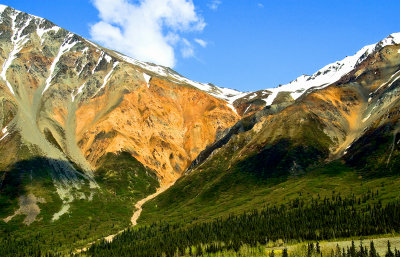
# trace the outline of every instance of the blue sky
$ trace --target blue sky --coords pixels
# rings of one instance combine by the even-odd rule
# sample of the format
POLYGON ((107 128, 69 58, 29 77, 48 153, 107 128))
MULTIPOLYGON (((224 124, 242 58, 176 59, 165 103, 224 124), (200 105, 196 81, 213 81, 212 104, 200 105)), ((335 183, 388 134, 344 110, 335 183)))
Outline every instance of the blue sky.
POLYGON ((400 32, 400 0, 329 0, 201 0, 196 0, 192 3, 188 0, 67 0, 0 0, 2 4, 9 5, 19 10, 49 19, 59 26, 88 38, 93 39, 110 48, 115 48, 130 55, 147 56, 173 65, 176 71, 193 80, 213 83, 219 86, 234 88, 243 91, 250 91, 274 87, 280 84, 285 84, 303 74, 311 74, 327 64, 353 54, 365 45, 374 43, 395 32, 400 32), (168 12, 161 8, 158 17, 151 11, 150 16, 144 5, 140 7, 140 2, 145 2, 149 5, 168 1, 179 3, 168 12), (137 28, 150 28, 153 33, 145 33, 139 30, 142 36, 140 40, 131 37, 137 32, 137 28), (137 45, 152 45, 151 51, 140 49, 132 50, 137 45), (145 20, 132 17, 140 17, 159 19, 155 22, 149 21, 145 24, 137 24, 145 20), (121 2, 121 8, 109 13, 115 2, 121 2), (113 39, 115 29, 126 32, 113 39), (105 38, 100 32, 111 30, 105 38), (139 15, 132 15, 126 10, 131 10, 139 15), (122 45, 120 41, 130 42, 122 45))

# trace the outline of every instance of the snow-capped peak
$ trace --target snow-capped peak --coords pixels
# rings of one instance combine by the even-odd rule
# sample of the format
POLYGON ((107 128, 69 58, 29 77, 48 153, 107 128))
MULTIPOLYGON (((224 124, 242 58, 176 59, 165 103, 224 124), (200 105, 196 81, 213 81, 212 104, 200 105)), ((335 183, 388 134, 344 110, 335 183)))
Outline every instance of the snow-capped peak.
POLYGON ((267 105, 271 105, 279 92, 291 92, 291 96, 296 99, 309 89, 313 88, 320 89, 330 85, 336 82, 345 75, 352 71, 352 70, 374 52, 388 45, 400 44, 400 33, 393 33, 378 43, 369 45, 364 47, 353 56, 349 56, 340 61, 335 62, 327 65, 312 75, 311 76, 303 75, 289 83, 278 87, 269 89, 273 93, 265 99, 267 105))

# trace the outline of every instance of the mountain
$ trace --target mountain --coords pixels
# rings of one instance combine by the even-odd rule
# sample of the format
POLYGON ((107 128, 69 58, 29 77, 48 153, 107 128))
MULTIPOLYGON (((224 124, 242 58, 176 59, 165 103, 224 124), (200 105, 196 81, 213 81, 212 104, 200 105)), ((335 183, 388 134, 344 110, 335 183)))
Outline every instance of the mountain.
POLYGON ((331 192, 339 192, 343 195, 362 195, 371 190, 378 190, 386 201, 398 199, 400 148, 399 134, 400 106, 400 33, 394 33, 377 43, 363 48, 353 56, 347 57, 341 61, 328 65, 311 76, 302 76, 290 83, 273 89, 267 89, 272 93, 262 99, 268 105, 262 109, 245 117, 227 131, 223 137, 205 149, 192 164, 187 172, 176 182, 174 186, 144 206, 141 222, 149 224, 161 216, 166 220, 175 222, 179 221, 208 220, 213 217, 222 217, 271 204, 283 204, 299 198, 307 200, 318 193, 318 197, 330 197, 331 192))
POLYGON ((238 91, 195 82, 185 78, 169 68, 139 61, 102 47, 62 28, 47 20, 1 5, 0 10, 0 157, 0 229, 4 232, 26 234, 33 231, 44 234, 59 233, 63 240, 71 227, 76 227, 80 230, 89 230, 88 226, 96 228, 83 238, 77 237, 74 242, 78 244, 128 226, 136 201, 154 192, 160 185, 168 185, 176 180, 206 146, 214 142, 217 136, 241 119, 229 100, 243 93, 238 91), (55 232, 46 224, 56 224, 59 229, 55 232))
MULTIPOLYGON (((142 254, 154 246, 167 248, 168 255, 174 256, 177 247, 174 243, 186 244, 191 240, 199 245, 207 243, 202 233, 216 227, 221 229, 208 233, 213 235, 240 234, 243 238, 227 241, 235 250, 240 241, 257 230, 236 224, 242 221, 248 222, 246 211, 280 204, 281 215, 294 215, 283 211, 310 202, 319 206, 313 199, 344 198, 345 206, 352 208, 357 196, 359 205, 379 200, 379 210, 392 210, 380 204, 399 200, 400 142, 399 138, 400 98, 400 33, 396 33, 375 44, 363 48, 354 55, 324 67, 311 76, 303 75, 288 84, 254 92, 243 92, 189 80, 169 68, 136 60, 115 51, 101 47, 44 19, 0 5, 0 235, 0 240, 5 246, 0 252, 17 257, 20 246, 30 253, 49 249, 66 254, 93 241, 119 232, 130 226, 135 203, 140 216, 141 204, 146 202, 139 220, 140 229, 129 230, 118 236, 116 246, 125 250, 127 256, 132 255, 131 245, 139 247, 142 254), (178 240, 170 245, 160 244, 160 237, 168 242, 178 240), (239 232, 228 232, 239 227, 239 232), (212 221, 217 217, 227 219, 212 221)), ((99 242, 100 248, 111 249, 105 242, 99 242)), ((265 234, 258 228, 259 236, 265 240, 265 234)), ((279 222, 292 222, 277 216, 279 222)), ((324 232, 330 228, 323 227, 315 230, 324 232)), ((383 224, 381 232, 390 229, 383 224)), ((251 240, 252 244, 268 242, 251 240)), ((166 249, 156 254, 163 256, 166 249)), ((272 213, 279 213, 272 206, 272 213)), ((325 210, 326 201, 320 207, 325 210)), ((361 211, 358 217, 366 217, 361 211)))

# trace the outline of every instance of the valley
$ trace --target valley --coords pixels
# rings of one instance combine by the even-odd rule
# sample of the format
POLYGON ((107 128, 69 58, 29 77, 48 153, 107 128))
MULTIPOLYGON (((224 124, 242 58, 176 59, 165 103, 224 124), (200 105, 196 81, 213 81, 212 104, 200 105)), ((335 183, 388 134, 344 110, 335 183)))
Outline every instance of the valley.
MULTIPOLYGON (((347 247, 352 240, 373 239, 382 257, 385 253, 383 242, 390 239, 399 250, 400 193, 400 33, 394 33, 376 43, 364 47, 353 55, 328 65, 311 75, 303 75, 287 84, 252 92, 243 92, 187 79, 170 68, 134 59, 96 44, 45 19, 0 4, 0 236, 0 256, 264 256, 274 250, 281 257, 287 249, 290 256, 302 256, 312 242, 320 242, 325 256, 340 256, 329 252, 340 242, 340 248, 347 247)), ((308 256, 321 254, 313 250, 308 256)))

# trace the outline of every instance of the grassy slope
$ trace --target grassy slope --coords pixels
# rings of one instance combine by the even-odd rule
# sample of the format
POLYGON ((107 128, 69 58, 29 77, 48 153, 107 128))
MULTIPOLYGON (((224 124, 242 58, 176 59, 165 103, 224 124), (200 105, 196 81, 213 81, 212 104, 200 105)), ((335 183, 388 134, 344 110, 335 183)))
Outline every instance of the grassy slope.
MULTIPOLYGON (((392 149, 393 137, 399 137, 392 132, 397 128, 392 123, 392 127, 386 124, 384 132, 381 127, 372 130, 353 144, 345 158, 328 163, 316 160, 309 148, 304 151, 292 151, 294 145, 285 146, 285 156, 279 156, 279 160, 283 158, 288 158, 290 163, 294 160, 308 164, 308 168, 292 173, 282 173, 281 166, 271 162, 267 166, 264 161, 271 161, 264 158, 263 151, 272 147, 266 146, 261 153, 241 161, 228 168, 225 160, 232 157, 232 145, 223 148, 205 163, 191 173, 177 181, 175 185, 167 191, 145 205, 139 223, 149 224, 160 219, 173 222, 199 220, 208 220, 215 217, 227 216, 232 213, 241 213, 246 210, 261 208, 265 205, 285 203, 299 197, 307 200, 318 195, 322 197, 331 195, 332 191, 339 192, 344 196, 355 194, 360 195, 370 190, 379 192, 380 199, 385 202, 400 200, 400 166, 396 165, 400 159, 400 149, 398 144, 392 149), (260 172, 260 168, 263 163, 269 169, 273 169, 272 173, 260 172), (389 164, 386 163, 390 152, 391 156, 389 164), (354 163, 354 156, 358 162, 354 163)), ((323 136, 318 145, 317 139, 321 138, 318 131, 310 131, 313 127, 306 127, 309 133, 304 134, 299 142, 310 143, 315 135, 314 149, 319 149, 321 154, 327 141, 323 136)), ((279 148, 282 143, 278 141, 272 148, 279 148)), ((236 138, 237 142, 241 142, 240 138, 236 138)))
POLYGON ((364 178, 358 173, 350 169, 340 162, 335 162, 309 170, 306 175, 278 179, 261 179, 251 174, 237 171, 231 173, 205 172, 193 174, 180 180, 176 185, 152 201, 145 205, 139 222, 148 224, 158 220, 162 217, 165 220, 173 222, 188 221, 195 219, 199 221, 206 220, 216 217, 226 216, 232 213, 241 213, 256 208, 261 208, 265 205, 286 203, 297 198, 302 198, 309 200, 312 196, 316 197, 318 194, 322 197, 331 195, 333 191, 338 192, 342 195, 361 195, 369 190, 379 191, 380 199, 387 201, 400 200, 399 190, 400 186, 400 180, 398 176, 374 178, 364 178))
POLYGON ((101 162, 102 166, 96 173, 96 179, 99 184, 100 188, 91 201, 85 200, 76 200, 72 202, 70 211, 58 220, 51 222, 52 215, 61 209, 61 201, 56 193, 52 180, 49 175, 50 169, 47 163, 46 159, 38 158, 19 163, 12 168, 6 175, 10 181, 14 181, 14 185, 4 184, 1 189, 0 206, 0 217, 4 218, 12 214, 18 207, 16 195, 12 196, 9 192, 16 192, 14 187, 17 183, 21 194, 29 192, 46 200, 44 204, 39 204, 41 211, 35 222, 28 226, 21 224, 25 216, 19 215, 7 223, 0 219, 0 235, 10 235, 20 239, 33 239, 45 249, 70 250, 99 238, 119 231, 129 226, 134 203, 138 200, 155 191, 159 184, 153 171, 145 167, 127 153, 120 153, 119 155, 109 154, 102 158, 101 162), (30 177, 30 173, 26 170, 34 170, 32 180, 30 177))

